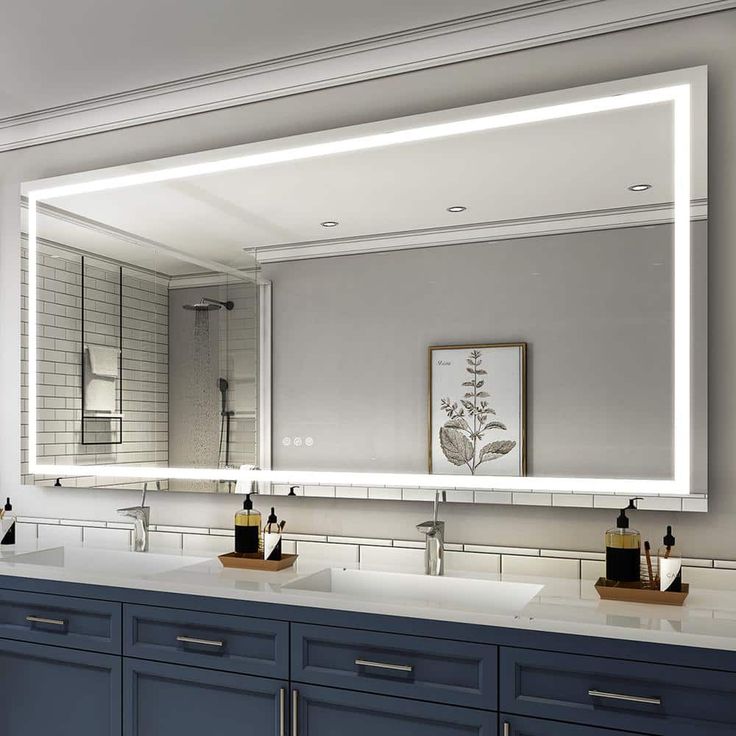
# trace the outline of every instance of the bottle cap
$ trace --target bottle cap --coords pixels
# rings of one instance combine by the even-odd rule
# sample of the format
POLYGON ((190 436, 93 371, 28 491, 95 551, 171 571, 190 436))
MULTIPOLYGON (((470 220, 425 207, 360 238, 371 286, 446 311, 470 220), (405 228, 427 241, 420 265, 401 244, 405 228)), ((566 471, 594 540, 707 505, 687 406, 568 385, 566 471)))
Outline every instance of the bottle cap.
POLYGON ((268 517, 267 522, 270 523, 277 523, 278 521, 277 517, 275 513, 275 508, 273 507, 272 506, 270 515, 268 517))
POLYGON ((675 538, 672 534, 672 527, 668 525, 667 528, 667 532, 663 539, 664 546, 671 547, 675 545, 675 538))
POLYGON ((12 505, 9 497, 7 497, 5 507, 4 505, 4 510, 8 511, 12 510, 12 505))
POLYGON ((250 497, 251 495, 250 493, 246 493, 246 498, 243 503, 243 509, 246 510, 252 510, 253 508, 253 503, 250 497))

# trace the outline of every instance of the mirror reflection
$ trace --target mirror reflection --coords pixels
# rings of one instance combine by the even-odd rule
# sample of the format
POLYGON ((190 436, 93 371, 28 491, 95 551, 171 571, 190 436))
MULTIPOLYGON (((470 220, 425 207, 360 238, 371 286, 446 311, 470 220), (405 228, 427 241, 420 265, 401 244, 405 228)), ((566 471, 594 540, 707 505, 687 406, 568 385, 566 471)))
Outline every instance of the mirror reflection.
MULTIPOLYGON (((38 406, 36 439, 39 458, 48 463, 207 468, 253 466, 278 469, 464 475, 671 479, 674 466, 673 106, 661 103, 429 140, 55 198, 38 204, 38 406)), ((707 201, 703 165, 694 169, 692 215, 694 320, 703 324, 707 201)), ((233 491, 232 481, 149 480, 164 490, 233 491)), ((89 476, 61 477, 62 485, 142 486, 148 480, 89 476)), ((696 375, 705 359, 695 351, 696 375)))

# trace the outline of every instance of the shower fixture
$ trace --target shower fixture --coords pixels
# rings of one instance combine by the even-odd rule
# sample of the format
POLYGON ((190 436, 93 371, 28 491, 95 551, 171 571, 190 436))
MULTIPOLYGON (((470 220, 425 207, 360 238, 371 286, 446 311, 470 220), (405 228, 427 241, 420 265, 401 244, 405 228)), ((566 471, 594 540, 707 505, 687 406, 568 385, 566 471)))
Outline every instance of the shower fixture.
POLYGON ((198 303, 194 304, 187 304, 183 305, 184 310, 203 311, 214 311, 224 308, 229 311, 234 308, 234 302, 230 301, 222 301, 206 297, 202 297, 198 303))

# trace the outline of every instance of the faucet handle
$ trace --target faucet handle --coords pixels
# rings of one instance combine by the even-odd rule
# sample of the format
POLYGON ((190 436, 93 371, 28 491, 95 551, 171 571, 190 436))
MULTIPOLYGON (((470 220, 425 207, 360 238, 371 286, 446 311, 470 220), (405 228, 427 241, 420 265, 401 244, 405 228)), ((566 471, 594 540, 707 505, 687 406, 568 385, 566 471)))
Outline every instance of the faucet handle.
POLYGON ((416 529, 421 532, 425 534, 431 535, 435 534, 440 529, 444 522, 439 522, 432 520, 428 520, 416 525, 416 529))

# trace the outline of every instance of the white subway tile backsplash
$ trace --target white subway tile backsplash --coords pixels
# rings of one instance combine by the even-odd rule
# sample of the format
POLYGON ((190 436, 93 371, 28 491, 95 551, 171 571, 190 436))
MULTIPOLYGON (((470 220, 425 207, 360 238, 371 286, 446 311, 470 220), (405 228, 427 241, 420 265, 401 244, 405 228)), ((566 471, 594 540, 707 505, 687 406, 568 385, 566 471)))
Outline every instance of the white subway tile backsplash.
POLYGON ((505 555, 506 554, 530 556, 540 556, 540 550, 535 548, 519 548, 504 546, 465 544, 463 549, 468 552, 499 554, 505 555))
POLYGON ((16 522, 16 543, 25 544, 34 542, 37 538, 37 524, 33 523, 26 523, 16 522))
POLYGON ((126 530, 92 527, 85 526, 83 534, 83 538, 85 545, 96 547, 126 549, 130 547, 132 543, 132 531, 126 530))
POLYGON ((682 511, 687 512, 708 512, 708 502, 707 498, 682 498, 682 511))
POLYGON ((234 546, 233 539, 226 537, 219 537, 211 535, 195 534, 186 534, 182 534, 183 550, 186 554, 207 556, 216 555, 232 552, 234 546))
POLYGON ((538 558, 525 556, 504 555, 501 562, 501 568, 504 576, 544 577, 574 579, 580 579, 580 561, 571 559, 538 558))
POLYGON ((557 550, 549 550, 541 549, 541 557, 566 558, 588 560, 605 560, 605 552, 586 552, 557 550))
POLYGON ((402 497, 402 490, 398 488, 370 487, 368 490, 368 498, 380 500, 400 500, 402 497))
POLYGON ((495 504, 511 504, 513 500, 512 492, 500 491, 474 491, 474 503, 495 504))
POLYGON ((308 485, 303 487, 302 491, 302 495, 313 498, 318 497, 328 497, 335 498, 335 486, 317 485, 308 485))
POLYGON ((500 574, 500 555, 449 551, 445 553, 445 561, 447 572, 471 572, 500 574))
POLYGON ((357 537, 328 536, 326 540, 330 543, 343 544, 353 544, 379 546, 392 546, 392 540, 388 539, 377 539, 357 537))
POLYGON ((38 539, 40 543, 44 544, 61 546, 66 545, 74 546, 81 545, 83 541, 83 531, 81 527, 40 524, 38 526, 38 539))
POLYGON ((637 502, 637 508, 641 510, 675 511, 682 511, 682 498, 651 497, 645 497, 637 502))
POLYGON ((317 542, 297 541, 297 553, 301 559, 319 560, 323 560, 327 566, 333 566, 338 567, 345 564, 348 565, 358 562, 359 556, 359 546, 346 544, 332 544, 317 542))
POLYGON ((420 573, 424 572, 424 550, 404 548, 361 546, 360 551, 360 559, 361 567, 373 570, 395 571, 420 573))
POLYGON ((683 582, 688 583, 694 588, 698 588, 714 590, 721 590, 736 591, 736 570, 713 568, 712 569, 691 567, 684 567, 682 573, 682 578, 683 582))
POLYGON ((336 497, 341 498, 360 498, 364 499, 368 498, 368 487, 348 486, 336 486, 336 497))
POLYGON ((513 492, 512 496, 513 504, 518 505, 547 506, 552 506, 552 494, 541 492, 513 492))
POLYGON ((154 531, 149 531, 149 539, 150 549, 153 551, 181 551, 183 534, 154 531))
POLYGON ((552 497, 552 505, 556 507, 593 507, 593 495, 589 494, 569 494, 555 493, 552 497))
POLYGON ((586 581, 596 581, 601 577, 605 577, 606 569, 605 561, 591 560, 581 560, 581 580, 586 581))

